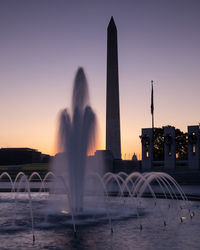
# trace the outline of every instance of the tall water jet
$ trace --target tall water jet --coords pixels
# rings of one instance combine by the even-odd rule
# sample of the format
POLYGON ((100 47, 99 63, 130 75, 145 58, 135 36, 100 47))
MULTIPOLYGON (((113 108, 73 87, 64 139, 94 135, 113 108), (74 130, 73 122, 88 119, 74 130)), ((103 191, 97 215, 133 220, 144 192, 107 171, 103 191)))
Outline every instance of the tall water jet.
POLYGON ((89 97, 87 81, 83 68, 79 68, 77 71, 74 82, 72 101, 71 113, 66 109, 63 110, 60 115, 59 136, 58 142, 60 151, 61 152, 60 157, 62 160, 57 162, 54 167, 54 171, 57 175, 62 176, 62 180, 68 191, 69 208, 71 212, 75 213, 79 212, 83 210, 83 202, 86 168, 87 154, 91 148, 94 144, 95 139, 95 135, 96 119, 95 114, 92 109, 89 105, 89 97), (61 164, 58 167, 58 162, 61 164))

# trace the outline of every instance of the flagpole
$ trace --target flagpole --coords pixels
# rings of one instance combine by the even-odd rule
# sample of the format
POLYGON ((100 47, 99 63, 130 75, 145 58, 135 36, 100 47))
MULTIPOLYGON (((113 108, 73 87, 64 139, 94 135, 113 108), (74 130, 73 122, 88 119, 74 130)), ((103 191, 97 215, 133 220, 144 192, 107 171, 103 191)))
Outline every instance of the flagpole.
POLYGON ((153 88, 153 80, 151 80, 151 88, 152 86, 151 93, 151 107, 152 121, 152 129, 154 129, 154 103, 153 88))
POLYGON ((154 112, 152 115, 152 129, 154 129, 154 112))
POLYGON ((152 149, 151 164, 151 169, 153 165, 154 153, 154 100, 153 85, 153 80, 151 80, 151 107, 152 123, 152 149))

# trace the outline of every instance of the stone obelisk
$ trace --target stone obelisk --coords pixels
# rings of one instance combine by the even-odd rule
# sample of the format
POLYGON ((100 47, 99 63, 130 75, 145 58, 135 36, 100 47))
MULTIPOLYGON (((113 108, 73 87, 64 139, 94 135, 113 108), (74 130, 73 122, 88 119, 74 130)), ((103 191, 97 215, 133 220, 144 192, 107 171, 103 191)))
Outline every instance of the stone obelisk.
POLYGON ((120 127, 120 119, 119 96, 119 91, 118 68, 118 57, 117 34, 117 29, 113 18, 112 16, 107 29, 107 85, 106 108, 106 149, 111 151, 115 159, 121 159, 121 148, 120 127))

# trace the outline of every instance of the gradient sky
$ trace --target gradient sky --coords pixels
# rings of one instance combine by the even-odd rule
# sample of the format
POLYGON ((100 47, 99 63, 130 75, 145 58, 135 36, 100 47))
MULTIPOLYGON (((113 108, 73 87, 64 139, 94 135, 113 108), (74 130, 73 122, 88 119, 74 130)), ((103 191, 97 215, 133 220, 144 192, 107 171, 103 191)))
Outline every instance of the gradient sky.
POLYGON ((78 0, 23 0, 0 0, 0 147, 28 147, 35 148, 45 153, 54 154, 57 128, 58 113, 62 109, 71 105, 71 93, 74 76, 78 66, 83 66, 88 77, 91 104, 97 115, 99 123, 99 133, 100 143, 97 149, 103 149, 105 144, 106 60, 106 41, 107 27, 110 18, 113 14, 118 30, 119 68, 122 155, 127 157, 135 152, 140 155, 141 149, 139 136, 143 127, 151 127, 150 101, 151 79, 155 81, 154 93, 155 113, 155 126, 172 125, 184 131, 188 130, 186 125, 197 125, 200 121, 200 27, 200 1, 196 0, 105 0, 78 0))

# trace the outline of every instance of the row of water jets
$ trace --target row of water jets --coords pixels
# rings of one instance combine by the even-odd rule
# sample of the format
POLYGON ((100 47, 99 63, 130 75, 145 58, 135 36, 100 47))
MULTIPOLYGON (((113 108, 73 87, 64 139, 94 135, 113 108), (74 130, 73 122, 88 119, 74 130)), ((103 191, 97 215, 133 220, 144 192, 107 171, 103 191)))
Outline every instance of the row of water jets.
MULTIPOLYGON (((139 220, 140 217, 139 209, 142 205, 141 200, 143 196, 147 195, 153 199, 155 207, 157 203, 157 194, 153 187, 159 187, 159 195, 162 194, 162 198, 164 198, 172 201, 181 200, 178 204, 177 215, 182 223, 185 217, 181 216, 180 210, 186 209, 191 219, 195 213, 190 211, 190 203, 179 184, 169 175, 165 173, 156 172, 144 173, 135 172, 129 175, 123 172, 115 174, 109 172, 102 177, 97 173, 92 173, 86 176, 86 180, 93 179, 94 182, 98 182, 101 187, 102 193, 105 199, 104 207, 106 211, 111 230, 113 233, 112 224, 112 214, 111 197, 114 196, 122 200, 119 202, 125 206, 125 201, 128 197, 134 204, 133 208, 139 220)), ((53 172, 49 172, 42 178, 38 172, 33 172, 28 178, 23 172, 19 172, 13 181, 10 175, 6 171, 0 175, 0 181, 7 179, 10 186, 10 190, 15 201, 15 207, 17 204, 18 195, 22 190, 27 193, 30 211, 32 234, 33 232, 33 241, 35 241, 34 226, 34 213, 32 203, 32 191, 31 193, 32 183, 37 183, 37 192, 48 192, 50 187, 49 183, 56 183, 56 187, 62 188, 64 194, 69 204, 69 211, 72 220, 74 232, 76 236, 76 225, 75 216, 81 211, 77 211, 70 205, 71 201, 70 187, 61 176, 56 176, 53 172)), ((159 208, 161 215, 162 213, 164 227, 167 225, 164 214, 160 206, 159 208)), ((89 194, 85 193, 83 199, 88 195, 98 195, 97 191, 91 192, 91 189, 89 194)), ((140 224, 140 231, 144 227, 140 224)), ((86 208, 82 207, 83 214, 86 208)), ((169 202, 168 209, 171 206, 169 202)), ((54 194, 57 192, 54 189, 54 194)))

